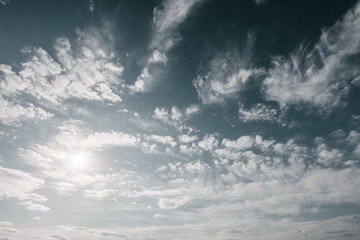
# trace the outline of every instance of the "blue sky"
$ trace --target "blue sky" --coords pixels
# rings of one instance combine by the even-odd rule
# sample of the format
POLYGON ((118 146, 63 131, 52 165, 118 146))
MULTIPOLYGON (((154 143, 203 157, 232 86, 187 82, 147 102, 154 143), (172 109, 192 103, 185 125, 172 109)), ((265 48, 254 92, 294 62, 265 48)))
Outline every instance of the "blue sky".
POLYGON ((286 1, 264 0, 228 1, 203 0, 125 1, 32 1, 0 0, 0 239, 291 239, 359 239, 360 197, 360 127, 359 97, 360 93, 360 3, 356 1, 286 1))

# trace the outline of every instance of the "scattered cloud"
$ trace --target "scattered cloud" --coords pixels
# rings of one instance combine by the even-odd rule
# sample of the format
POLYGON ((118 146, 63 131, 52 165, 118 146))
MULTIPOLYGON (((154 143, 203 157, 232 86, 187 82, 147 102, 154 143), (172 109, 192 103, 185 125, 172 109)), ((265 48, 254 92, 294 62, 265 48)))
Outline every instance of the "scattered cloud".
POLYGON ((166 124, 173 127, 177 130, 181 132, 182 131, 187 130, 190 132, 194 130, 183 123, 185 122, 191 118, 193 114, 196 114, 200 112, 200 107, 197 105, 191 105, 183 111, 178 108, 179 107, 173 106, 169 112, 167 109, 163 108, 156 107, 152 116, 155 119, 157 119, 166 124))

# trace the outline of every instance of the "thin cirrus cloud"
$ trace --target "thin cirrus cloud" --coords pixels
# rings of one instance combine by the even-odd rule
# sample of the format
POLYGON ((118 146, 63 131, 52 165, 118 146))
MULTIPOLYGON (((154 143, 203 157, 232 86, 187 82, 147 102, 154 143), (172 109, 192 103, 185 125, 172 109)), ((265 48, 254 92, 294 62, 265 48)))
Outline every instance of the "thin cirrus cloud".
POLYGON ((204 68, 206 69, 200 72, 193 81, 193 84, 198 94, 199 99, 204 105, 219 104, 224 105, 229 100, 237 98, 239 93, 249 88, 249 83, 256 80, 264 75, 264 69, 252 67, 249 60, 253 54, 252 50, 255 39, 253 33, 248 33, 245 46, 242 52, 240 53, 235 49, 231 49, 225 52, 220 52, 216 54, 204 68))
POLYGON ((268 70, 268 75, 264 81, 262 86, 264 95, 267 100, 277 101, 282 108, 292 104, 306 104, 317 107, 326 111, 345 103, 341 100, 349 91, 352 81, 356 80, 359 73, 356 67, 350 58, 360 52, 359 34, 360 18, 359 14, 360 4, 357 4, 354 9, 349 11, 343 18, 339 20, 332 26, 323 30, 319 41, 316 46, 312 49, 303 48, 297 49, 294 61, 298 61, 300 64, 292 64, 289 59, 282 57, 275 57, 272 62, 273 66, 268 70), (295 70, 302 72, 300 76, 295 70), (317 51, 321 52, 318 55, 317 51))
POLYGON ((141 73, 137 78, 133 85, 128 86, 131 92, 147 92, 151 90, 156 82, 161 78, 164 72, 168 59, 167 53, 172 48, 182 39, 177 31, 178 28, 186 19, 195 5, 202 0, 166 0, 161 7, 157 7, 154 9, 153 18, 152 35, 149 46, 151 53, 141 73))

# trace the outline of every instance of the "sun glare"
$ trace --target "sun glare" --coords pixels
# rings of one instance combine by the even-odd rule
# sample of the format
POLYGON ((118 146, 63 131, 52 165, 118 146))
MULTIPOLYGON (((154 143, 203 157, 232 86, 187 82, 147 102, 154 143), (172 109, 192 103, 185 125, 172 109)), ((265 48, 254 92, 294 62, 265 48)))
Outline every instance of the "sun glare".
POLYGON ((85 155, 86 154, 75 154, 70 160, 70 165, 73 170, 81 171, 86 169, 88 165, 87 159, 85 155))

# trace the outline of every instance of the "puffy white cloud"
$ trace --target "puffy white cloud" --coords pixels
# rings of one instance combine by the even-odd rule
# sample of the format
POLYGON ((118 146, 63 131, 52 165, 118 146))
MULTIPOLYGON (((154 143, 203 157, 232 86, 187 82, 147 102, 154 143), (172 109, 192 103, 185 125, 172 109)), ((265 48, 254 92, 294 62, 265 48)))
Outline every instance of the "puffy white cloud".
POLYGON ((148 140, 158 142, 166 145, 170 145, 171 147, 175 147, 177 144, 174 139, 170 136, 165 136, 153 135, 149 135, 145 137, 147 141, 148 140))
POLYGON ((253 137, 249 136, 242 136, 237 139, 238 140, 233 141, 228 139, 223 139, 222 141, 222 145, 226 147, 235 149, 240 150, 242 150, 247 149, 252 147, 254 143, 254 141, 253 137))
POLYGON ((179 135, 178 138, 181 143, 189 143, 193 142, 199 138, 195 135, 191 135, 181 134, 183 135, 179 135))
POLYGON ((274 58, 271 67, 267 76, 263 83, 263 93, 267 100, 277 101, 282 108, 292 104, 300 104, 304 103, 318 107, 323 110, 327 111, 342 104, 342 98, 348 91, 352 80, 358 76, 357 66, 348 58, 359 53, 360 47, 359 39, 360 37, 360 18, 359 14, 360 4, 357 4, 354 9, 350 10, 344 17, 328 29, 323 30, 317 46, 313 49, 299 48, 296 55, 294 60, 299 62, 299 69, 295 69, 290 59, 281 57, 274 58), (321 51, 326 59, 317 55, 316 51, 321 51), (302 74, 296 74, 295 70, 302 72, 302 74))
POLYGON ((179 149, 181 153, 191 156, 198 155, 202 154, 203 151, 195 144, 194 143, 190 145, 185 145, 183 144, 179 146, 179 149))
POLYGON ((0 98, 0 120, 2 123, 9 124, 22 120, 27 119, 44 120, 50 118, 54 116, 52 113, 47 112, 43 109, 39 107, 34 106, 32 103, 27 103, 26 106, 12 102, 9 102, 5 100, 1 95, 0 98))
POLYGON ((219 143, 219 140, 217 138, 217 134, 206 134, 208 135, 204 136, 202 140, 198 142, 198 146, 207 151, 211 151, 218 147, 219 143))

